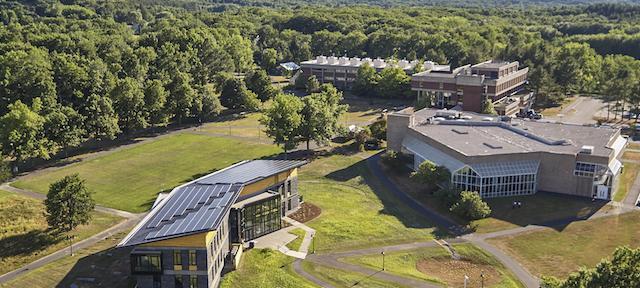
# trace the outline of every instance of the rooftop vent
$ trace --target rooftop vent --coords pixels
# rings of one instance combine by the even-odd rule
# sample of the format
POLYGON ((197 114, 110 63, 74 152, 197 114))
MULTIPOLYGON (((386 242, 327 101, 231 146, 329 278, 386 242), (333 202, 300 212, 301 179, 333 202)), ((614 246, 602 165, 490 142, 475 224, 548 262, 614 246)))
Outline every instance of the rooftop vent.
POLYGON ((584 154, 593 154, 594 148, 594 146, 584 145, 583 145, 580 150, 579 153, 584 154))
POLYGON ((468 131, 459 130, 454 128, 455 129, 452 129, 450 130, 458 134, 463 135, 469 134, 468 131))
POLYGON ((503 147, 504 146, 495 145, 485 142, 483 142, 483 146, 484 145, 492 149, 502 149, 503 147))

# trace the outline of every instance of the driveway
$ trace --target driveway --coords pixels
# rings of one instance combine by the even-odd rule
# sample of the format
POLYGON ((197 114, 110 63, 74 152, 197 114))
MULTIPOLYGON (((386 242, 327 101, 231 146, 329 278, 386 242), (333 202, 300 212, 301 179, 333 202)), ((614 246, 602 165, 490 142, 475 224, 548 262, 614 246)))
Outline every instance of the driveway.
POLYGON ((602 116, 606 117, 606 104, 602 102, 602 100, 590 97, 581 96, 572 103, 563 109, 556 115, 546 117, 550 120, 554 120, 574 124, 593 124, 598 123, 592 118, 595 116, 602 116), (603 111, 605 115, 602 115, 603 111))

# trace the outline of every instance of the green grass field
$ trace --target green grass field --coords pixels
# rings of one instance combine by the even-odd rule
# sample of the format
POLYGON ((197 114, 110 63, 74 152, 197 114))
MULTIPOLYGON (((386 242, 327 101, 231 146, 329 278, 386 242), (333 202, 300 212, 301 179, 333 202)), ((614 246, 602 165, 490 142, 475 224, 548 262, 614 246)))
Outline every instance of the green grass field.
POLYGON ((506 237, 489 239, 489 241, 515 257, 521 263, 525 266, 535 275, 549 275, 564 278, 572 272, 577 271, 580 266, 592 267, 603 258, 611 255, 617 246, 626 245, 636 248, 640 242, 640 231, 637 226, 640 221, 640 213, 634 212, 622 215, 577 222, 571 224, 561 231, 551 229, 506 237))
POLYGON ((277 251, 266 249, 252 249, 243 254, 240 266, 238 269, 225 275, 221 283, 220 287, 224 288, 239 287, 268 287, 291 288, 298 288, 317 287, 295 273, 292 267, 292 262, 296 259, 285 255, 277 251))
MULTIPOLYGON (((61 249, 68 247, 69 243, 65 237, 55 237, 46 231, 48 226, 44 214, 45 208, 42 201, 21 196, 0 190, 0 275, 13 270, 61 249)), ((95 212, 90 224, 78 227, 73 233, 75 237, 74 242, 87 238, 118 223, 122 218, 102 213, 95 212)))
POLYGON ((289 232, 289 233, 297 236, 297 238, 290 242, 286 244, 287 248, 291 249, 289 250, 299 251, 301 245, 306 233, 303 229, 299 228, 296 228, 290 231, 289 232))
MULTIPOLYGON (((629 191, 640 171, 640 164, 636 163, 628 162, 624 162, 624 168, 621 176, 619 182, 618 187, 613 199, 615 201, 623 201, 629 191)), ((624 154, 626 156, 628 152, 624 154)))
POLYGON ((393 283, 386 282, 373 278, 368 275, 357 273, 341 270, 326 266, 313 263, 308 261, 303 261, 303 269, 309 273, 310 273, 325 281, 335 287, 339 288, 356 287, 379 288, 396 288, 409 287, 407 286, 403 286, 393 283))
POLYGON ((367 166, 365 158, 369 156, 374 152, 363 152, 352 155, 346 155, 338 154, 320 157, 301 169, 299 179, 299 188, 305 200, 321 208, 322 212, 319 217, 306 223, 317 231, 315 238, 315 246, 317 251, 336 250, 343 250, 362 247, 416 241, 425 241, 433 238, 434 227, 428 220, 423 218, 395 197, 381 186, 377 179, 372 176, 367 166))
POLYGON ((111 237, 101 241, 92 246, 74 253, 74 256, 69 256, 55 261, 44 266, 21 275, 9 282, 0 285, 3 288, 25 287, 34 288, 67 287, 74 283, 80 287, 132 287, 128 274, 129 272, 129 249, 116 249, 112 248, 127 234, 123 233, 119 233, 111 237), (92 278, 94 282, 82 281, 77 278, 92 278))
POLYGON ((157 193, 168 190, 197 176, 220 169, 242 160, 257 158, 281 152, 276 146, 249 143, 238 140, 183 133, 169 136, 147 143, 118 151, 59 169, 27 176, 14 183, 15 187, 46 193, 50 184, 66 175, 77 173, 85 180, 88 188, 92 191, 97 202, 102 205, 132 212, 142 212, 149 209, 155 198, 157 193))
MULTIPOLYGON (((452 260, 450 253, 440 246, 387 253, 385 257, 385 271, 401 276, 419 279, 451 287, 459 287, 463 285, 463 279, 461 275, 468 275, 470 279, 469 283, 470 287, 475 287, 479 284, 480 274, 485 274, 485 287, 522 287, 519 281, 498 261, 485 251, 470 244, 454 244, 453 247, 462 258, 458 260, 452 260)), ((343 258, 342 261, 353 264, 365 266, 374 269, 381 269, 382 263, 381 254, 343 258)))

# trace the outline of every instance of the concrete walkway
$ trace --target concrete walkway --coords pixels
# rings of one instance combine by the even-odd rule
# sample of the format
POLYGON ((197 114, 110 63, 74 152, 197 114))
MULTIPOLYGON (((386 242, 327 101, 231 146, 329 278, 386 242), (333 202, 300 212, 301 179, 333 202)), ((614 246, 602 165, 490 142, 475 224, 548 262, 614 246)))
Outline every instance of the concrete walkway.
MULTIPOLYGON (((87 248, 117 233, 131 229, 143 218, 146 213, 137 214, 96 205, 95 210, 101 212, 125 218, 123 221, 97 234, 73 244, 69 247, 64 248, 43 257, 17 269, 9 272, 0 276, 0 284, 5 283, 27 272, 41 267, 47 264, 65 257, 70 254, 70 249, 77 251, 87 248)), ((42 200, 46 199, 46 195, 27 190, 11 187, 9 182, 0 184, 0 189, 35 199, 42 200)))
POLYGON ((630 205, 635 206, 639 199, 640 195, 640 175, 637 175, 637 176, 634 181, 623 202, 626 205, 630 205))
POLYGON ((308 253, 309 247, 315 234, 315 230, 299 222, 288 217, 283 217, 283 220, 291 224, 290 226, 255 239, 255 248, 265 249, 266 248, 277 250, 286 255, 300 259, 305 259, 308 253), (305 235, 300 246, 299 251, 290 250, 286 245, 294 240, 298 237, 288 232, 297 228, 299 228, 305 231, 305 235))

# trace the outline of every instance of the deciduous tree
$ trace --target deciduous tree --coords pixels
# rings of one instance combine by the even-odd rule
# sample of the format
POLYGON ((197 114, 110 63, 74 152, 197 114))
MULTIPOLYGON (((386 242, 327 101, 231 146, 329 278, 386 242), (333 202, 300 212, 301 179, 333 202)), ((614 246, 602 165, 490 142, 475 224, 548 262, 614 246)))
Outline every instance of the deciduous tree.
POLYGON ((46 217, 50 228, 63 233, 71 231, 80 225, 89 223, 91 217, 91 213, 95 207, 95 203, 90 192, 86 187, 84 181, 80 178, 78 174, 74 174, 65 177, 58 181, 51 184, 45 201, 46 211, 46 217))
POLYGON ((286 152, 296 147, 299 142, 299 137, 300 127, 302 120, 301 112, 303 108, 303 103, 299 98, 293 95, 285 94, 279 94, 274 99, 274 101, 270 108, 265 111, 264 116, 260 121, 265 127, 266 134, 273 139, 275 143, 281 146, 286 154, 286 152))

